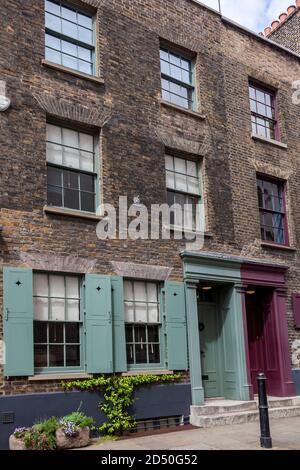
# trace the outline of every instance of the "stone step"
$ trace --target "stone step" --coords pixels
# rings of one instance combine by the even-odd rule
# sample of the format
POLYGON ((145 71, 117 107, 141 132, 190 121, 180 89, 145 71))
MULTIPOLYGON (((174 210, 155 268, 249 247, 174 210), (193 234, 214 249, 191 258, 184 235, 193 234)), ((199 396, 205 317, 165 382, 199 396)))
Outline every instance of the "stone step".
MULTIPOLYGON (((191 424, 197 427, 203 428, 207 428, 219 426, 223 426, 235 424, 240 424, 258 421, 259 419, 259 413, 257 409, 252 411, 241 411, 234 413, 224 413, 212 415, 196 415, 191 414, 190 419, 191 424)), ((271 418, 276 418, 293 417, 300 416, 300 406, 287 406, 279 408, 271 408, 269 413, 271 418)))
MULTIPOLYGON (((279 408, 287 406, 300 406, 300 397, 279 398, 270 397, 268 399, 269 408, 279 408)), ((256 400, 257 402, 259 401, 257 400, 256 400)))
POLYGON ((257 410, 257 405, 255 401, 239 402, 229 402, 218 405, 217 401, 211 404, 207 403, 206 405, 202 406, 191 406, 191 414, 197 416, 201 416, 221 414, 237 413, 237 412, 257 410))

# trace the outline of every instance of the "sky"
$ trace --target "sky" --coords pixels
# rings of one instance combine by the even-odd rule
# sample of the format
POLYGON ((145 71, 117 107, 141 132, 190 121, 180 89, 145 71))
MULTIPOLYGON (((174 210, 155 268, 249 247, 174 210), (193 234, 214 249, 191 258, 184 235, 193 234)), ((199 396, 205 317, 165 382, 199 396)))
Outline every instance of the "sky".
MULTIPOLYGON (((258 32, 263 31, 265 27, 269 26, 273 20, 278 19, 279 14, 286 11, 288 6, 295 4, 295 0, 221 0, 222 12, 223 15, 252 30, 258 33, 258 32)), ((207 5, 215 9, 218 9, 218 0, 198 0, 199 2, 207 5)))

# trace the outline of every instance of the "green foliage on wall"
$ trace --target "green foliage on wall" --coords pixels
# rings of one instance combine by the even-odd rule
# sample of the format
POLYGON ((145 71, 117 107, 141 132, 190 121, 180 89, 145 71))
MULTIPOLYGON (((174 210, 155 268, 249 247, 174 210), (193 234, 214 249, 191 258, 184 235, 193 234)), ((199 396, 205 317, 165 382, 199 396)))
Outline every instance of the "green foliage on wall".
POLYGON ((99 408, 107 417, 108 421, 103 424, 99 429, 102 433, 110 435, 120 434, 122 431, 134 428, 136 424, 134 417, 129 415, 128 409, 134 402, 134 392, 136 388, 147 385, 161 383, 170 383, 182 380, 182 374, 176 374, 172 375, 165 375, 157 376, 153 375, 123 376, 116 375, 110 376, 103 376, 81 381, 63 382, 62 385, 65 390, 98 390, 102 392, 106 403, 99 403, 99 408))

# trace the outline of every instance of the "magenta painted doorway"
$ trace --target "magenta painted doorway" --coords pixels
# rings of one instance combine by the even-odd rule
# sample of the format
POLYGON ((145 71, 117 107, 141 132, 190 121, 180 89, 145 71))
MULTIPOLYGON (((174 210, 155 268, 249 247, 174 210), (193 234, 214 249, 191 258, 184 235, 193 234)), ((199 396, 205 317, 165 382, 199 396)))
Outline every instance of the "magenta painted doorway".
POLYGON ((288 268, 281 265, 252 262, 247 262, 242 267, 242 280, 244 287, 244 321, 246 354, 248 374, 248 385, 252 398, 257 392, 257 376, 258 372, 265 372, 267 379, 267 389, 270 396, 286 397, 295 395, 295 388, 292 378, 291 362, 289 346, 286 307, 286 299, 285 276, 288 268))
POLYGON ((247 288, 251 294, 246 294, 246 310, 247 318, 248 340, 250 369, 251 383, 254 394, 257 394, 257 376, 259 372, 264 372, 267 378, 267 393, 274 396, 280 394, 280 367, 277 350, 277 343, 272 315, 272 307, 273 291, 269 288, 247 288))

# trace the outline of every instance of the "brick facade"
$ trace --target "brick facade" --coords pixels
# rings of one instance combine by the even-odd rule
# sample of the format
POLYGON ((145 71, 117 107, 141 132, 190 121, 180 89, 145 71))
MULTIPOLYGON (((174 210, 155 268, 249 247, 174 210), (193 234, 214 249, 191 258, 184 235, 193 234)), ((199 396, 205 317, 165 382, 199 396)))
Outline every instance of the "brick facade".
POLYGON ((268 35, 268 38, 275 42, 284 46, 300 55, 300 6, 298 6, 294 13, 290 15, 287 20, 268 35))
MULTIPOLYGON (((292 103, 292 83, 299 79, 299 59, 220 18, 218 14, 192 0, 123 0, 76 0, 76 4, 91 8, 97 14, 97 50, 99 74, 104 83, 81 78, 60 70, 55 70, 42 63, 44 56, 44 2, 40 0, 13 0, 1 2, 0 10, 3 26, 0 37, 0 79, 6 81, 7 93, 12 102, 11 108, 0 115, 1 203, 0 237, 3 265, 41 269, 44 265, 54 271, 99 273, 115 274, 118 263, 133 263, 172 268, 170 279, 183 280, 183 268, 179 252, 185 247, 180 241, 122 240, 100 241, 96 235, 96 221, 53 214, 45 214, 43 208, 46 203, 46 118, 50 117, 100 133, 102 177, 101 192, 104 201, 117 205, 119 194, 132 200, 138 195, 145 206, 166 203, 166 191, 164 154, 166 148, 189 155, 203 162, 203 172, 207 236, 204 251, 238 255, 259 260, 285 263, 290 267, 287 277, 288 294, 287 298, 290 345, 300 334, 294 329, 291 296, 300 291, 299 239, 300 221, 299 207, 300 201, 299 125, 300 107, 292 103), (188 51, 196 56, 197 113, 184 112, 161 102, 159 48, 160 40, 188 51), (265 247, 261 245, 256 183, 257 171, 287 180, 287 197, 290 249, 265 247), (277 89, 281 140, 288 145, 287 149, 252 139, 248 89, 249 77, 277 89)), ((25 379, 6 381, 0 377, 0 391, 5 394, 56 389, 56 383, 30 383, 25 379)))

